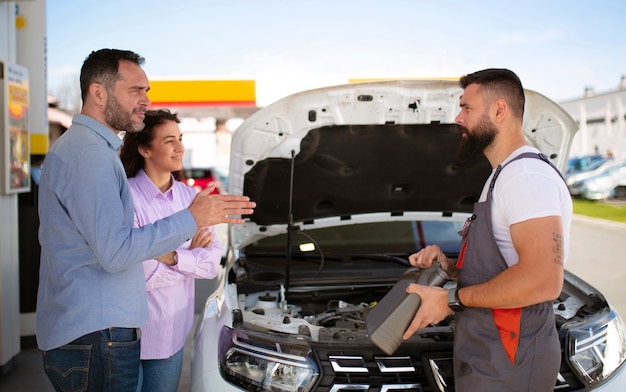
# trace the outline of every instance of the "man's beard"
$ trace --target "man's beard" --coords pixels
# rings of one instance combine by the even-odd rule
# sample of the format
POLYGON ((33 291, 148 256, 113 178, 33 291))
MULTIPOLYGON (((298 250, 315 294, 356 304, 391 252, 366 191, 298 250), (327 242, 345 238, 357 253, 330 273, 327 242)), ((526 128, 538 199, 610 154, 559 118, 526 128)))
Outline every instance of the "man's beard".
POLYGON ((486 112, 481 118, 479 122, 471 131, 467 128, 461 125, 458 125, 460 131, 464 133, 465 137, 462 138, 458 151, 458 158, 462 160, 469 160, 483 154, 484 150, 493 143, 497 132, 493 122, 488 118, 486 112))
POLYGON ((134 110, 129 113, 122 107, 117 99, 111 94, 108 97, 105 109, 104 117, 105 121, 111 128, 132 133, 137 133, 144 129, 145 125, 143 122, 139 123, 134 123, 132 118, 134 110))

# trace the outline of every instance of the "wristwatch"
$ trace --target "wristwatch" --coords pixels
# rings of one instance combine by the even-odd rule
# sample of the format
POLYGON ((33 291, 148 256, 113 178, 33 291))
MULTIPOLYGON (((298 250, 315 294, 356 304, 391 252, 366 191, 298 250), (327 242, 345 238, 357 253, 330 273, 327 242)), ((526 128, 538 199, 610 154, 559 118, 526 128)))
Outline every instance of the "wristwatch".
POLYGON ((464 310, 466 306, 464 306, 459 298, 458 292, 458 288, 456 286, 455 288, 448 290, 448 307, 455 312, 459 312, 464 310))

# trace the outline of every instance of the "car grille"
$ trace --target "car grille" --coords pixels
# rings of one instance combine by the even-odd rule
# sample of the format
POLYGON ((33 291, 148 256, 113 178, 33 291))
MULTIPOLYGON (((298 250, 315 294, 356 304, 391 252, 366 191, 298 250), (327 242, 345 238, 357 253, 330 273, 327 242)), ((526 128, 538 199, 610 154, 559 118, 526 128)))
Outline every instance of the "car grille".
MULTIPOLYGON (((438 347, 439 351, 424 351, 420 353, 416 353, 408 347, 401 346, 397 352, 390 356, 383 353, 368 345, 357 351, 340 351, 326 345, 312 345, 313 353, 318 363, 320 372, 320 379, 314 392, 352 392, 356 391, 369 392, 444 392, 454 391, 454 386, 452 356, 452 349, 441 351, 442 347, 438 347)), ((566 366, 562 365, 554 390, 559 392, 578 391, 583 387, 573 374, 566 366)))
POLYGON ((334 348, 313 348, 320 367, 320 380, 315 390, 317 392, 346 392, 350 391, 385 392, 413 392, 452 391, 454 387, 453 383, 451 350, 447 352, 422 354, 417 356, 399 350, 397 354, 389 356, 378 351, 364 349, 357 352, 339 352, 334 348))

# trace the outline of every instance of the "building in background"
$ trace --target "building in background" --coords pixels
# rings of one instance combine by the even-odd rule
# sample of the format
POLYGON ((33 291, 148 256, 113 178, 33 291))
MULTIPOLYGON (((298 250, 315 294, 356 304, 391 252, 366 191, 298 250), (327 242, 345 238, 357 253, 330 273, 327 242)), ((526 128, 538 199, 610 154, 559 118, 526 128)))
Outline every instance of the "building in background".
POLYGON ((626 159, 626 76, 622 76, 621 80, 616 89, 608 92, 596 93, 589 87, 581 98, 564 101, 559 104, 576 120, 581 128, 574 139, 571 149, 570 156, 578 156, 592 154, 612 155, 618 159, 626 159))

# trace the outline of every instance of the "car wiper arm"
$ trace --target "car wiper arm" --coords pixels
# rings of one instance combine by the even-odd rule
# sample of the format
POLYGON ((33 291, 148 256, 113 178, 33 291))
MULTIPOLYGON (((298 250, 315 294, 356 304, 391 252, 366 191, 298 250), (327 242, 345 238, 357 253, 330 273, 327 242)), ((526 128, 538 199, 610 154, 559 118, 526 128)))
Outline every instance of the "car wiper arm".
POLYGON ((389 254, 353 254, 353 255, 346 256, 353 260, 367 259, 372 260, 391 261, 410 267, 412 266, 408 260, 408 257, 403 257, 395 255, 389 254))

